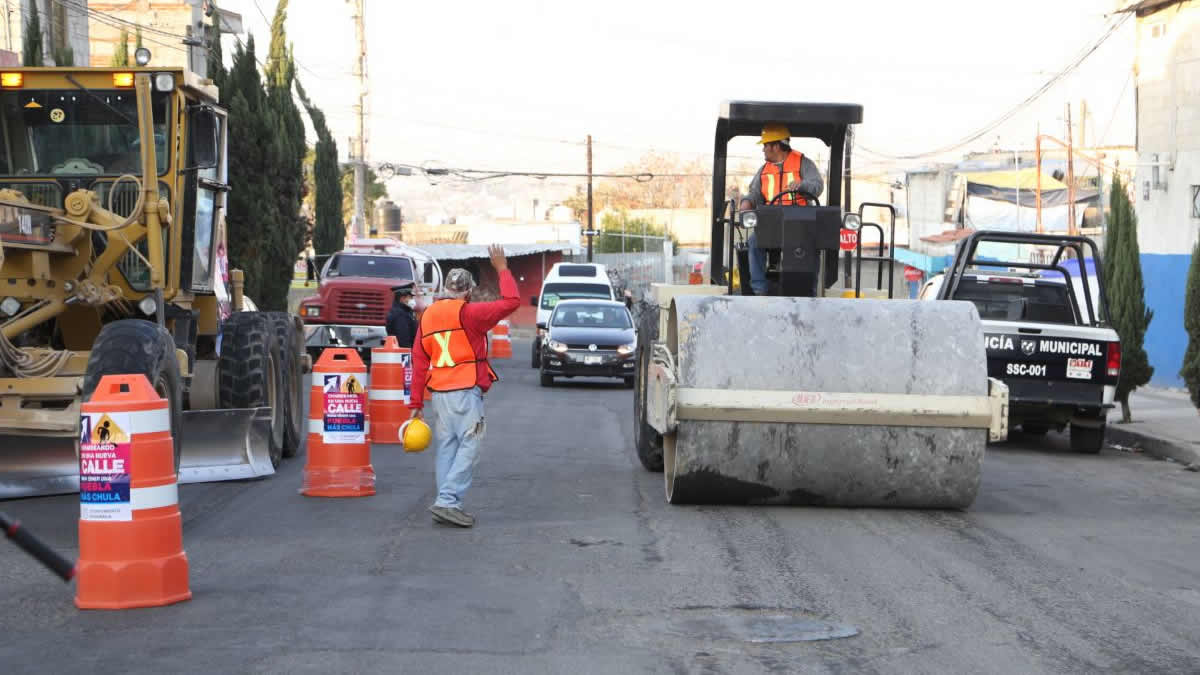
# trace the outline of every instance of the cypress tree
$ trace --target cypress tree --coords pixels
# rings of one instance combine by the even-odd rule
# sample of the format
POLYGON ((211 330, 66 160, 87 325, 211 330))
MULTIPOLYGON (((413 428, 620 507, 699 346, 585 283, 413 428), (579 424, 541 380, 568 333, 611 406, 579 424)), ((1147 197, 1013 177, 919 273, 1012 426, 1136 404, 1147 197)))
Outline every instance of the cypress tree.
POLYGON ((115 67, 127 67, 130 61, 129 57, 128 42, 128 29, 122 28, 119 35, 118 41, 114 47, 114 52, 111 64, 115 67))
POLYGON ((25 27, 23 45, 23 65, 29 67, 39 67, 44 65, 43 54, 43 37, 39 13, 36 2, 31 4, 31 12, 25 27))
POLYGON ((1108 285, 1110 321, 1120 338, 1122 354, 1122 369, 1115 397, 1122 405, 1122 423, 1131 422, 1128 398, 1130 393, 1148 382, 1153 374, 1144 345, 1145 334, 1154 313, 1146 307, 1137 233, 1137 218, 1119 177, 1114 173, 1110 199, 1110 220, 1106 236, 1104 272, 1108 285))
POLYGON ((1180 375, 1184 380, 1194 405, 1200 409, 1200 241, 1193 249, 1188 276, 1184 308, 1184 325, 1189 337, 1188 345, 1180 375))
POLYGON ((308 113, 318 137, 314 152, 313 171, 315 224, 313 230, 313 245, 317 256, 325 256, 343 249, 345 238, 345 228, 342 218, 343 195, 337 153, 337 146, 327 125, 324 113, 309 100, 303 87, 296 81, 297 91, 308 113))

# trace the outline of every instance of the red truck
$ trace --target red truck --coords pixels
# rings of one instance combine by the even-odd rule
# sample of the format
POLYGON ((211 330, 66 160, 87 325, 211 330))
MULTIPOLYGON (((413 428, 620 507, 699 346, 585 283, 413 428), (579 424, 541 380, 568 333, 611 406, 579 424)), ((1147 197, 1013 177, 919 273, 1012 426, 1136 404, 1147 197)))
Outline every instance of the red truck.
POLYGON ((357 349, 365 362, 369 362, 371 349, 382 345, 386 336, 386 318, 394 299, 392 288, 407 281, 416 281, 418 289, 416 311, 420 314, 442 288, 442 272, 436 260, 428 252, 392 239, 355 240, 345 249, 330 256, 320 269, 318 295, 301 300, 299 313, 305 324, 306 347, 315 360, 326 347, 347 347, 357 349))

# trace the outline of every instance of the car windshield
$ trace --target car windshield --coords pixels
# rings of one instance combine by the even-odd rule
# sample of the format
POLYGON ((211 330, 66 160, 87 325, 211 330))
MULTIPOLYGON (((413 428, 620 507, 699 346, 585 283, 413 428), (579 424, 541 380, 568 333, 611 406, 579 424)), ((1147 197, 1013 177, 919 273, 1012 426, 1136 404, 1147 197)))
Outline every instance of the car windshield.
POLYGON ((346 277, 365 277, 408 280, 414 279, 412 264, 409 258, 391 256, 338 254, 332 259, 324 276, 331 277, 339 276, 346 277))
POLYGON ((1021 320, 1046 323, 1075 324, 1076 319, 1065 284, 1040 282, 1032 284, 1018 282, 980 279, 967 277, 961 281, 953 299, 971 301, 976 307, 981 319, 1017 321, 1021 320))
POLYGON ((579 283, 548 283, 543 287, 541 302, 541 309, 553 309, 559 301, 571 299, 600 299, 611 300, 612 297, 608 286, 599 284, 579 283))
POLYGON ((551 326, 558 327, 580 327, 628 329, 633 327, 627 310, 619 306, 592 304, 572 304, 557 308, 551 320, 551 326))
MULTIPOLYGON (((101 175, 140 174, 140 138, 137 126, 136 94, 133 90, 89 90, 92 95, 76 89, 57 90, 9 90, 0 95, 0 175, 20 176, 101 175)), ((153 93, 152 98, 156 160, 159 175, 166 171, 169 159, 166 124, 170 102, 169 93, 153 93)))

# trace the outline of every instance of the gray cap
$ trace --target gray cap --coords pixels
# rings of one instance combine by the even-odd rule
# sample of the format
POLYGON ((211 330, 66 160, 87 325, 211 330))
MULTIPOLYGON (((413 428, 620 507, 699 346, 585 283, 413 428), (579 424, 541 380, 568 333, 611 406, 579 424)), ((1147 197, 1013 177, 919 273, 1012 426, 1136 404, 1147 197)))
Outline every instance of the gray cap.
POLYGON ((476 284, 472 276, 466 269, 460 268, 453 268, 447 275, 444 284, 446 291, 450 294, 458 296, 466 294, 474 288, 476 284))

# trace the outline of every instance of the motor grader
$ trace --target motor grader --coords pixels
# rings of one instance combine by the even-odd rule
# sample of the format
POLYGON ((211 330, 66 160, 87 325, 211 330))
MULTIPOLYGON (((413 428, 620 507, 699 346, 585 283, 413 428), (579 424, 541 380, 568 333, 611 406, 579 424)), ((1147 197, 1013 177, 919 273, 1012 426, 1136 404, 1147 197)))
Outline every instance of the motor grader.
MULTIPOLYGON (((663 472, 667 500, 672 503, 792 504, 859 507, 966 508, 977 495, 986 443, 1007 437, 1007 388, 989 377, 980 316, 970 302, 925 303, 862 293, 860 279, 840 297, 826 297, 837 282, 837 258, 842 231, 862 229, 862 213, 843 209, 843 194, 849 194, 847 135, 862 121, 862 106, 849 104, 730 101, 722 105, 715 132, 709 285, 653 285, 653 303, 639 317, 633 441, 644 468, 663 472), (725 201, 727 147, 733 137, 758 136, 766 124, 786 124, 792 138, 819 139, 828 150, 826 204, 820 196, 784 190, 758 208, 742 211, 738 200, 725 201), (768 293, 755 297, 749 280, 749 233, 768 258, 768 293)), ((863 259, 860 239, 857 268, 863 259)))
POLYGON ((282 458, 296 453, 304 434, 302 377, 308 365, 300 320, 283 312, 258 312, 243 294, 242 272, 228 269, 226 250, 227 120, 213 83, 181 68, 11 68, 0 73, 0 240, 0 436, 0 498, 77 491, 80 409, 104 375, 141 373, 169 403, 179 482, 200 482, 270 475, 282 458))

